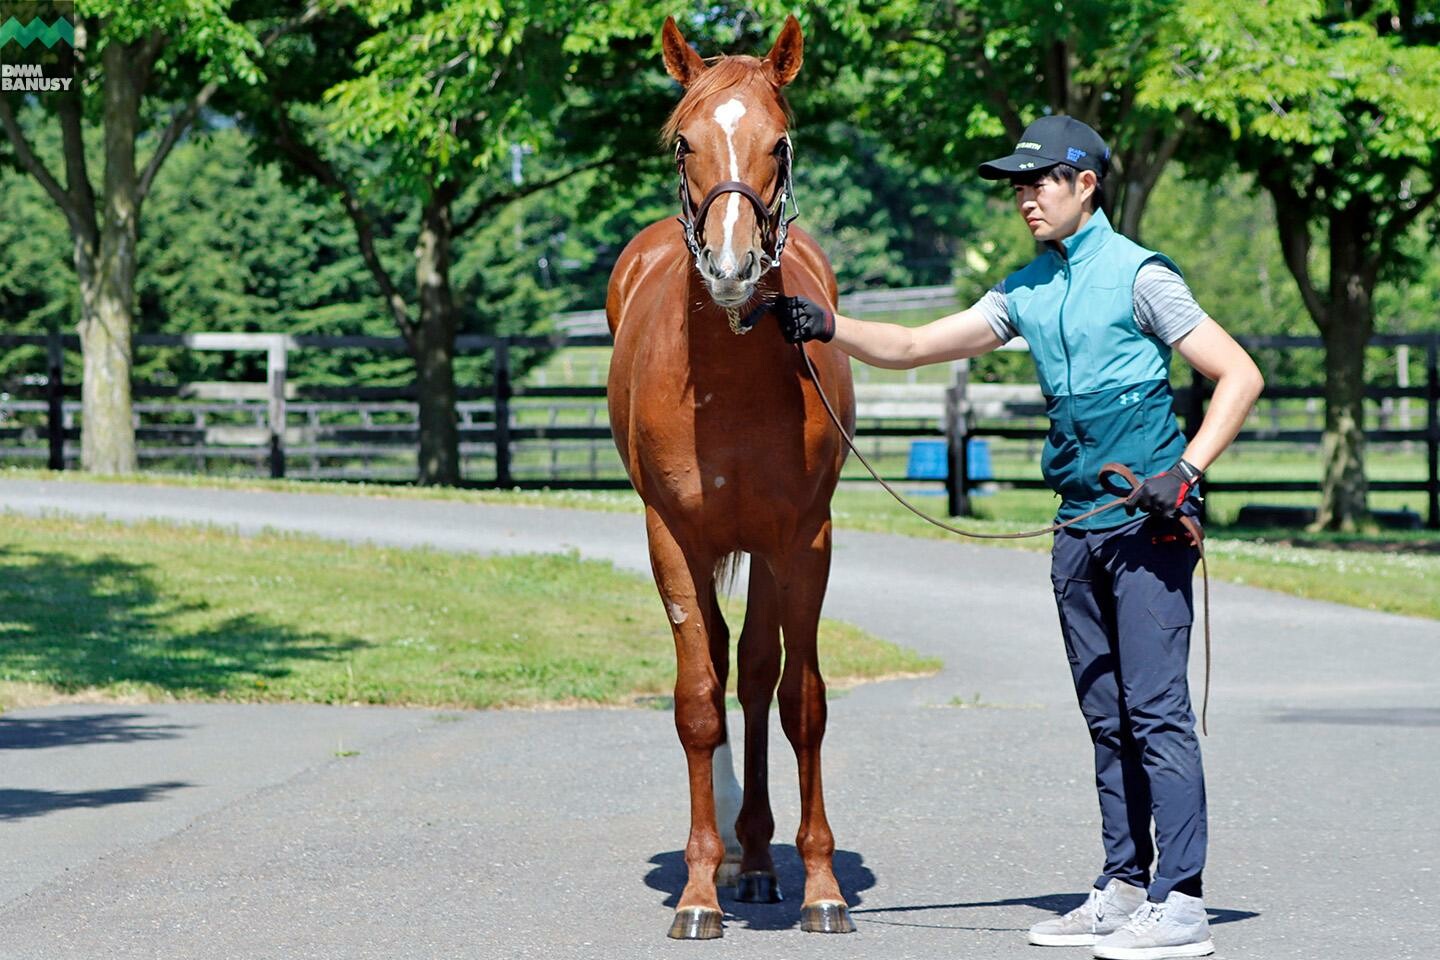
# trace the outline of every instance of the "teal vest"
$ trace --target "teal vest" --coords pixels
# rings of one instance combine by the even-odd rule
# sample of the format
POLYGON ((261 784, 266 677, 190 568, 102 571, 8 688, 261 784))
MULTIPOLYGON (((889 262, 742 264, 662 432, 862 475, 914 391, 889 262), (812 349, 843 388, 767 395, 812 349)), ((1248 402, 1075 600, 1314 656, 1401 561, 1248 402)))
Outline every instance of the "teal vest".
MULTIPOLYGON (((1133 285, 1140 265, 1157 258, 1173 268, 1171 261, 1115 232, 1104 213, 1097 211, 1078 232, 1063 241, 1068 257, 1050 249, 1003 282, 1011 324, 1027 340, 1046 399, 1050 426, 1042 458, 1042 471, 1047 482, 1063 499, 1056 521, 1066 521, 1117 497, 1101 486, 1097 474, 1104 462, 1118 461, 1143 478, 1165 470, 1178 461, 1187 443, 1175 419, 1169 379, 1170 347, 1139 330, 1133 314, 1133 285)), ((1122 524, 1131 518, 1118 508, 1076 525, 1081 528, 1102 529, 1122 524)))

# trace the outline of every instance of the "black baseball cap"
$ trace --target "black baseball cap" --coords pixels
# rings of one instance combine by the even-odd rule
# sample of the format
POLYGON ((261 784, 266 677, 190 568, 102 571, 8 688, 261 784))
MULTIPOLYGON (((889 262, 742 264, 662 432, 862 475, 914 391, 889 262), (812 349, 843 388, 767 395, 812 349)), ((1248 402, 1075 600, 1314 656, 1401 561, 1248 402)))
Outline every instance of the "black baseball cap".
POLYGON ((1103 179, 1109 167, 1110 151, 1099 135, 1088 125, 1070 116, 1057 115, 1039 118, 1027 127, 1010 155, 983 164, 978 168, 981 178, 992 180, 1008 179, 1013 176, 1043 171, 1063 162, 1081 170, 1091 170, 1103 179))

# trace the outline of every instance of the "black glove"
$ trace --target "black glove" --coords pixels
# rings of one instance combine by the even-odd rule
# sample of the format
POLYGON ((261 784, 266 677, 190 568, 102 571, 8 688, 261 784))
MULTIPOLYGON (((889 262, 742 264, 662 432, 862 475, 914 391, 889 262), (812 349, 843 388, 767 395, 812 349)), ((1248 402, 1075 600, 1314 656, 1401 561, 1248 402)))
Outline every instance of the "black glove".
POLYGON ((776 298, 772 306, 779 323, 782 334, 787 341, 796 344, 811 340, 830 341, 835 333, 835 317, 831 310, 820 304, 803 297, 789 297, 782 295, 776 298))
POLYGON ((1202 472, 1182 458, 1168 470, 1148 478, 1134 488, 1125 501, 1125 511, 1132 516, 1139 510, 1171 518, 1178 516, 1180 508, 1190 491, 1203 476, 1202 472))

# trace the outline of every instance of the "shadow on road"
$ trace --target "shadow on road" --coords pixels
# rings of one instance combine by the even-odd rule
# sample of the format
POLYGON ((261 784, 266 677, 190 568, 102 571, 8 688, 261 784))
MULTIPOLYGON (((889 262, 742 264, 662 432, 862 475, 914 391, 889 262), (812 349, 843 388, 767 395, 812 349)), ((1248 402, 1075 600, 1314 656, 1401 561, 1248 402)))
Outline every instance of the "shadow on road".
MULTIPOLYGON (((793 844, 771 845, 777 876, 784 900, 776 904, 743 903, 733 900, 733 889, 720 889, 720 899, 727 923, 738 923, 751 930, 782 930, 798 928, 804 888, 804 868, 793 844)), ((645 885, 666 894, 663 906, 674 908, 689 876, 682 849, 655 855, 648 862, 655 866, 645 877, 645 885)), ((844 850, 836 850, 833 862, 836 879, 852 908, 863 901, 860 892, 875 886, 875 874, 864 864, 861 854, 844 850)))
POLYGON ((90 809, 130 803, 148 802, 161 799, 170 791, 190 787, 189 783, 171 781, 118 789, 73 792, 40 790, 0 789, 0 822, 21 820, 69 809, 90 809))
MULTIPOLYGON (((1029 926, 1002 926, 972 925, 961 922, 937 922, 933 920, 912 919, 907 915, 932 911, 956 911, 1023 906, 1051 912, 1059 917, 1085 901, 1084 894, 1064 893, 985 901, 879 907, 853 910, 852 914, 858 923, 869 922, 892 925, 950 929, 985 932, 1025 932, 1029 926)), ((1260 915, 1256 912, 1231 910, 1209 907, 1207 911, 1209 922, 1216 925, 1246 920, 1260 915)))
POLYGON ((0 716, 0 750, 39 749, 86 744, 137 742, 178 738, 188 726, 154 723, 151 716, 139 713, 116 712, 75 716, 24 718, 0 716))

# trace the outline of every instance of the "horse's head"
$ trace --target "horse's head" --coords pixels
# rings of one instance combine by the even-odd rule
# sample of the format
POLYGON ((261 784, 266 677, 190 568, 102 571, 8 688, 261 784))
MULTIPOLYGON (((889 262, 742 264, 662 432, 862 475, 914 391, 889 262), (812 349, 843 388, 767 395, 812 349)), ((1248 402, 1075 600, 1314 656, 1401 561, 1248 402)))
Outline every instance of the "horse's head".
POLYGON ((662 34, 665 68, 687 90, 664 128, 664 138, 675 146, 680 175, 683 218, 694 223, 693 250, 696 266, 717 305, 734 308, 753 297, 759 279, 779 253, 776 246, 790 164, 789 111, 781 91, 797 75, 803 59, 803 38, 798 21, 791 15, 764 60, 742 56, 721 57, 710 66, 688 45, 672 17, 666 20, 662 34))

